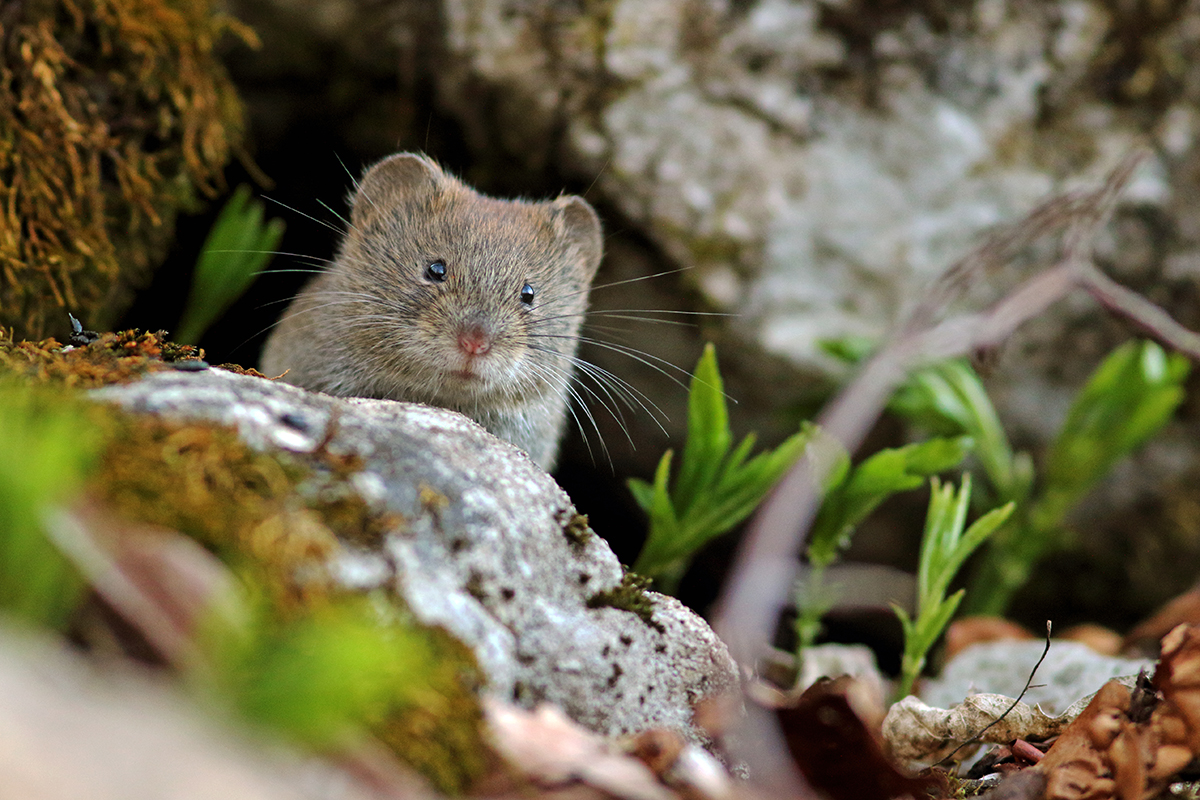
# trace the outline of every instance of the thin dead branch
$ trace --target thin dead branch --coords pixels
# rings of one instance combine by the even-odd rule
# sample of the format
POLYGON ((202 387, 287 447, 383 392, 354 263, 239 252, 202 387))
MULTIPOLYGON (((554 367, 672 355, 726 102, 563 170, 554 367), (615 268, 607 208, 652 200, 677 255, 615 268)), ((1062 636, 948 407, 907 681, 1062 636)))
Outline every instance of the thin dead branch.
MULTIPOLYGON (((898 328, 893 337, 823 411, 817 421, 823 433, 853 453, 879 417, 895 389, 913 369, 938 360, 972 354, 999 345, 1019 327, 1076 289, 1086 290, 1107 309, 1127 319, 1164 344, 1200 361, 1200 336, 1182 326, 1159 307, 1104 275, 1091 260, 1094 241, 1143 156, 1139 152, 1126 157, 1097 190, 1063 193, 1044 202, 1019 221, 992 234, 939 278, 898 328), (1022 249, 1049 235, 1062 235, 1058 259, 983 311, 945 318, 949 305, 1000 267, 1010 264, 1022 249)), ((788 473, 753 517, 717 606, 713 624, 738 662, 750 670, 769 644, 780 613, 789 600, 806 535, 820 503, 822 486, 831 460, 811 451, 788 473)), ((776 720, 767 714, 752 719, 757 728, 742 739, 757 745, 740 753, 756 777, 794 796, 805 796, 805 788, 780 746, 768 746, 767 741, 783 742, 776 720)))

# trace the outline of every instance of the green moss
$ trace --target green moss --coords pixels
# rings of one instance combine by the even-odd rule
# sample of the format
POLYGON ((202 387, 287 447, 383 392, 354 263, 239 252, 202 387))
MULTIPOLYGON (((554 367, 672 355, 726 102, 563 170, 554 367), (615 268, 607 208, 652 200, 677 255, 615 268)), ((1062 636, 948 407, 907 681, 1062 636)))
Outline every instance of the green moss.
POLYGON ((484 743, 482 733, 484 721, 477 695, 480 673, 470 649, 442 629, 422 629, 428 654, 424 662, 429 668, 423 675, 424 689, 404 702, 380 725, 374 728, 374 733, 407 763, 430 780, 441 791, 456 794, 464 792, 488 767, 490 749, 484 743))
MULTIPOLYGON (((221 616, 205 648, 216 667, 201 681, 245 717, 313 747, 337 749, 365 727, 444 791, 462 791, 484 770, 487 750, 477 692, 481 674, 470 650, 444 631, 419 625, 399 598, 386 591, 370 597, 340 587, 328 566, 346 544, 376 545, 385 533, 405 524, 401 516, 370 506, 350 488, 349 479, 364 467, 360 457, 332 452, 322 446, 309 455, 258 452, 245 445, 231 428, 128 414, 113 406, 80 402, 78 390, 119 382, 172 366, 166 359, 196 359, 203 353, 167 342, 160 334, 102 334, 87 345, 64 349, 54 341, 14 343, 10 337, 0 338, 0 376, 27 395, 46 398, 44 406, 69 405, 78 411, 65 427, 82 426, 95 441, 93 467, 83 482, 83 491, 112 514, 187 534, 216 552, 235 571, 244 590, 238 622, 221 616)), ((7 507, 19 510, 0 490, 0 521, 7 507)), ((429 490, 425 502, 439 507, 446 499, 429 490)), ((41 453, 49 440, 43 437, 29 446, 41 453)), ((0 424, 13 416, 0 402, 0 424)), ((32 407, 27 397, 18 411, 32 407)))
POLYGON ((576 513, 563 525, 563 532, 565 537, 575 546, 583 546, 595 535, 594 531, 590 528, 589 519, 587 515, 576 513))
POLYGON ((128 302, 131 288, 144 283, 171 243, 176 213, 196 207, 201 197, 214 197, 221 186, 223 168, 243 137, 243 111, 214 47, 227 30, 252 43, 252 32, 213 10, 213 0, 49 0, 6 5, 2 20, 4 56, 0 61, 0 276, 0 323, 31 339, 66 331, 66 308, 95 326, 109 326, 128 302))
POLYGON ((611 607, 621 609, 635 614, 651 627, 662 632, 662 626, 653 619, 653 600, 646 594, 652 582, 650 578, 639 575, 631 571, 625 571, 621 582, 617 587, 599 592, 588 599, 587 604, 589 608, 611 607))
MULTIPOLYGON (((264 652, 262 676, 246 692, 252 713, 276 724, 302 724, 323 732, 329 725, 297 711, 277 701, 281 685, 310 686, 324 675, 333 687, 319 692, 309 706, 320 708, 326 694, 336 695, 347 669, 318 669, 329 630, 310 626, 304 620, 343 606, 351 596, 338 587, 327 567, 345 542, 375 541, 404 521, 396 515, 377 512, 345 488, 348 475, 362 467, 356 460, 318 452, 318 469, 300 457, 255 452, 243 444, 232 430, 202 425, 176 425, 149 417, 124 422, 122 433, 107 446, 92 489, 108 506, 131 518, 179 530, 216 549, 226 561, 252 569, 275 612, 301 627, 264 652), (303 650, 309 663, 300 675, 285 654, 303 650)), ((470 650, 442 631, 425 629, 407 620, 383 624, 384 636, 401 637, 407 667, 402 681, 387 688, 404 687, 373 702, 371 730, 402 758, 445 791, 462 791, 485 767, 481 712, 475 692, 480 675, 470 650)), ((340 620, 333 663, 343 664, 351 641, 372 641, 362 625, 371 617, 365 607, 359 617, 340 620)), ((355 664, 364 682, 375 664, 355 664)), ((388 602, 398 608, 401 601, 389 596, 388 602)))

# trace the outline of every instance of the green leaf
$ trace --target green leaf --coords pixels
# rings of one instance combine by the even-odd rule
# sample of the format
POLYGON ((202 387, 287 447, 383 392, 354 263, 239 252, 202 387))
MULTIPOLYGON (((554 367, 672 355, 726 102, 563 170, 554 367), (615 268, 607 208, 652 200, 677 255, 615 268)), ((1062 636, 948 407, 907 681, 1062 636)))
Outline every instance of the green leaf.
POLYGON ((853 470, 845 481, 828 494, 813 526, 808 553, 811 562, 826 565, 832 563, 837 553, 847 545, 850 533, 881 503, 893 494, 918 488, 927 476, 948 470, 960 464, 972 442, 967 437, 951 439, 933 439, 897 448, 882 450, 866 459, 853 470))
POLYGON ((873 337, 848 335, 837 339, 826 339, 818 340, 817 345, 820 350, 841 361, 851 364, 856 364, 866 359, 878 346, 878 340, 873 337))
POLYGON ((711 484, 729 450, 732 440, 722 382, 713 344, 707 343, 691 379, 689 391, 688 434, 681 461, 680 472, 673 496, 675 504, 680 508, 687 508, 694 503, 701 488, 711 484))
POLYGON ((635 501, 644 511, 649 512, 653 505, 654 491, 653 485, 643 480, 636 478, 631 478, 627 480, 627 486, 634 497, 635 501))
POLYGON ((1139 447, 1169 421, 1185 395, 1182 386, 1190 367, 1182 356, 1166 354, 1156 343, 1142 341, 1126 343, 1114 350, 1096 370, 1074 401, 1047 458, 1047 491, 1068 494, 1072 502, 1109 472, 1115 463, 1139 447))
POLYGON ((650 518, 650 528, 647 540, 634 566, 635 571, 643 575, 652 576, 672 562, 675 558, 673 551, 678 548, 679 532, 678 518, 672 503, 668 486, 669 483, 673 451, 667 450, 661 459, 656 470, 649 510, 650 518))
POLYGON ((245 291, 253 280, 268 264, 279 244, 285 227, 281 219, 273 219, 264 224, 262 202, 252 201, 250 187, 241 184, 235 191, 218 216, 206 239, 197 262, 187 303, 175 339, 184 343, 194 343, 245 291))
POLYGON ((915 373, 897 393, 888 408, 919 426, 940 435, 969 435, 974 441, 974 449, 989 479, 1004 499, 1022 499, 1027 492, 1031 476, 1018 464, 995 410, 976 372, 965 359, 955 359, 938 364, 915 373))
POLYGON ((743 521, 804 452, 816 429, 807 425, 777 448, 750 457, 757 439, 750 433, 732 452, 727 410, 715 352, 710 343, 699 360, 690 385, 688 436, 673 489, 670 480, 671 451, 660 461, 652 486, 640 481, 628 482, 635 499, 650 515, 650 531, 633 569, 660 581, 660 589, 685 568, 687 562, 699 547, 743 521))
POLYGON ((1013 513, 1016 504, 1011 503, 988 512, 964 531, 971 492, 971 481, 969 473, 963 477, 961 487, 956 491, 953 484, 942 485, 935 476, 929 480, 931 489, 919 559, 917 581, 917 610, 914 620, 898 607, 894 607, 905 633, 905 646, 898 697, 908 692, 924 664, 927 653, 949 623, 964 597, 964 591, 960 590, 947 598, 945 594, 959 569, 972 552, 1005 523, 1013 513))

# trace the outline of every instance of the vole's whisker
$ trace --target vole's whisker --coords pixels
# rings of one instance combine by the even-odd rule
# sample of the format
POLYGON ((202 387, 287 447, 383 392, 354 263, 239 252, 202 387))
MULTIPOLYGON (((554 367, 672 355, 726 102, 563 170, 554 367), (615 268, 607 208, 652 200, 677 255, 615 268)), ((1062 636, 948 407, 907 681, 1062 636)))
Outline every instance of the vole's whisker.
MULTIPOLYGON (((665 421, 667 416, 645 393, 604 369, 581 359, 576 359, 575 363, 578 369, 601 387, 610 398, 609 387, 617 393, 616 397, 632 411, 638 406, 652 419, 657 427, 666 435, 667 431, 657 416, 661 415, 665 421)), ((614 414, 634 449, 636 445, 629 435, 623 414, 619 414, 619 407, 614 414)), ((615 410, 605 404, 611 414, 615 410)))
MULTIPOLYGON (((323 304, 285 313, 281 318, 248 337, 236 347, 241 347, 254 338, 272 329, 286 321, 294 319, 302 315, 340 305, 356 306, 356 303, 348 299, 339 299, 323 304)), ((320 322, 319 318, 310 326, 305 325, 301 330, 306 330, 310 327, 315 327, 320 322)), ((379 315, 379 319, 386 319, 394 321, 394 318, 379 315)), ((282 301, 272 301, 277 303, 282 301)))
MULTIPOLYGON (((693 323, 685 321, 647 318, 630 315, 611 314, 609 315, 601 315, 613 319, 627 320, 642 323, 652 324, 671 325, 682 327, 695 327, 693 323)), ((589 327, 598 329, 600 327, 588 322, 589 327)))
MULTIPOLYGON (((592 376, 607 398, 600 397, 591 387, 581 383, 582 388, 608 411, 618 422, 623 431, 629 437, 627 425, 620 409, 619 404, 622 400, 631 410, 634 406, 630 400, 620 395, 614 396, 604 381, 592 376)), ((571 359, 571 363, 582 368, 592 366, 586 362, 582 362, 578 359, 571 359)), ((543 348, 532 346, 530 348, 538 351, 558 355, 554 351, 543 348)), ((569 373, 563 371, 567 381, 569 386, 569 373)), ((630 444, 634 445, 631 437, 630 444)))
MULTIPOLYGON (((668 372, 667 368, 674 370, 690 378, 690 373, 665 359, 635 348, 603 341, 592 337, 579 336, 578 340, 600 348, 609 350, 623 354, 653 369, 678 385, 686 389, 686 385, 680 379, 668 372)), ((566 335, 539 333, 538 338, 573 338, 566 335)))
POLYGON ((346 226, 346 230, 357 229, 349 220, 318 197, 317 202, 330 213, 332 214, 346 226))
POLYGON ((595 417, 576 387, 571 385, 569 376, 551 372, 547 365, 539 365, 530 364, 531 371, 565 391, 572 402, 568 402, 566 407, 582 436, 590 457, 594 463, 595 457, 586 428, 575 410, 576 405, 587 419, 595 433, 602 452, 606 461, 611 465, 611 457, 595 417))
MULTIPOLYGON (((334 263, 332 259, 323 258, 309 254, 286 251, 274 250, 236 249, 231 248, 229 249, 218 249, 210 250, 207 252, 227 254, 266 254, 301 259, 308 261, 319 263, 330 264, 334 263)), ((267 269, 259 272, 285 272, 291 270, 273 269, 267 269)))
POLYGON ((652 315, 656 314, 684 316, 721 317, 735 317, 740 315, 734 313, 661 309, 592 309, 585 312, 587 316, 617 316, 623 314, 628 314, 630 319, 641 321, 657 321, 646 315, 652 315))
POLYGON ((300 210, 269 196, 264 196, 265 199, 314 222, 325 227, 340 236, 345 235, 345 230, 341 229, 325 220, 323 220, 300 210))
POLYGON ((624 279, 601 284, 596 284, 591 287, 592 290, 601 290, 618 286, 634 283, 689 271, 692 267, 681 267, 673 269, 661 271, 647 275, 624 279))

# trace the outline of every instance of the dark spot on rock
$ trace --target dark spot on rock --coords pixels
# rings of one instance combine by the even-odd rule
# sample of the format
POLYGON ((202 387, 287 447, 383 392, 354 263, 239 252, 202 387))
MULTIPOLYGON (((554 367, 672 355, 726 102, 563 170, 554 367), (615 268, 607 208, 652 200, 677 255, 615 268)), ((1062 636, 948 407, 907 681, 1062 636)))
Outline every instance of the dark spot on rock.
POLYGON ((504 601, 511 601, 515 596, 516 592, 511 588, 507 587, 503 587, 500 591, 501 596, 504 601))
POLYGON ((602 650, 602 657, 608 657, 611 651, 611 647, 609 645, 605 645, 602 650))
POLYGON ((614 688, 622 675, 623 675, 623 670, 620 665, 614 662, 612 665, 612 673, 607 680, 606 683, 607 688, 614 688))
POLYGON ((516 653, 516 661, 523 666, 531 666, 536 660, 535 656, 525 653, 516 653))
POLYGON ((661 643, 655 646, 655 652, 662 654, 666 653, 668 648, 665 644, 661 643))
POLYGON ((623 634, 619 636, 619 641, 623 646, 627 647, 631 646, 633 642, 633 638, 627 634, 623 634))
POLYGON ((470 543, 467 539, 461 538, 455 538, 450 543, 450 550, 452 554, 457 554, 469 548, 470 543))
MULTIPOLYGON (((307 432, 311 427, 308 421, 303 416, 288 411, 279 417, 279 421, 286 426, 301 432, 307 432)), ((187 362, 178 362, 182 364, 187 362)))
POLYGON ((468 594, 478 601, 483 602, 488 598, 484 588, 483 576, 477 571, 472 571, 469 576, 464 588, 468 594))
POLYGON ((639 704, 640 706, 644 706, 646 702, 646 696, 644 695, 639 695, 639 704))
POLYGON ((579 573, 578 579, 580 586, 585 585, 589 582, 591 578, 590 574, 586 573, 579 573))
POLYGON ((747 71, 754 74, 761 73, 767 66, 770 60, 764 55, 756 53, 751 55, 745 59, 745 64, 747 71))

